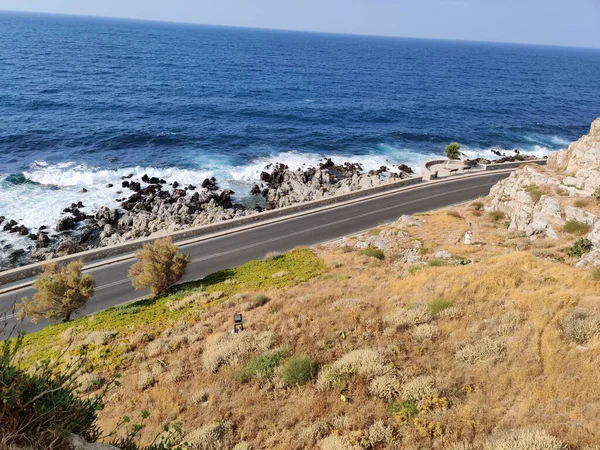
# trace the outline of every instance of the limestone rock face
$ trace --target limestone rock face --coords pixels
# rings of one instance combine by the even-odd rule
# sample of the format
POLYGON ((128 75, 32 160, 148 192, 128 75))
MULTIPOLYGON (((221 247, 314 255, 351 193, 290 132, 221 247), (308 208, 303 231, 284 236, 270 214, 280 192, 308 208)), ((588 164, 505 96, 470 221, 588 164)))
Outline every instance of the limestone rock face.
POLYGON ((547 167, 529 165, 512 173, 509 177, 496 184, 490 191, 490 200, 486 210, 504 212, 510 221, 509 230, 525 232, 532 240, 541 237, 552 239, 559 239, 557 230, 563 227, 566 221, 575 220, 595 227, 588 237, 596 245, 600 245, 600 226, 596 215, 571 205, 561 206, 560 196, 589 198, 600 185, 600 118, 594 121, 589 134, 574 142, 566 149, 549 155, 547 167))
POLYGON ((589 134, 584 136, 577 141, 569 145, 567 149, 551 154, 548 159, 548 167, 563 171, 566 175, 563 183, 568 191, 578 190, 580 195, 590 195, 597 189, 600 184, 600 117, 592 123, 589 134))

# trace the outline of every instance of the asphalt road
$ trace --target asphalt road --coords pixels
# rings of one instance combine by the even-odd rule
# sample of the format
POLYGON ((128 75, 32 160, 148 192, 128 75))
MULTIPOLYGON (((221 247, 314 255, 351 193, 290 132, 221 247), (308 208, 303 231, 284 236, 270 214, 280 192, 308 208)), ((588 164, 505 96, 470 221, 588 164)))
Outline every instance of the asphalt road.
MULTIPOLYGON (((267 224, 255 226, 249 229, 184 245, 179 248, 191 256, 191 262, 184 280, 196 280, 216 271, 237 266, 254 259, 261 259, 268 251, 286 251, 299 246, 307 246, 347 236, 397 220, 401 215, 434 210, 477 198, 488 194, 491 187, 500 180, 508 176, 507 172, 455 178, 443 183, 425 183, 414 189, 388 193, 373 199, 366 199, 343 205, 335 205, 325 210, 305 213, 301 216, 267 224)), ((134 290, 126 273, 134 260, 123 261, 87 270, 94 278, 97 285, 95 295, 80 313, 85 315, 141 298, 149 293, 134 290)), ((17 324, 12 311, 14 304, 25 296, 30 297, 35 292, 30 286, 0 295, 0 312, 7 311, 7 315, 0 319, 0 338, 3 334, 2 329, 9 330, 16 326, 21 330, 29 332, 39 330, 49 323, 45 321, 34 324, 27 322, 17 324)), ((1 290, 8 286, 0 286, 1 290)))

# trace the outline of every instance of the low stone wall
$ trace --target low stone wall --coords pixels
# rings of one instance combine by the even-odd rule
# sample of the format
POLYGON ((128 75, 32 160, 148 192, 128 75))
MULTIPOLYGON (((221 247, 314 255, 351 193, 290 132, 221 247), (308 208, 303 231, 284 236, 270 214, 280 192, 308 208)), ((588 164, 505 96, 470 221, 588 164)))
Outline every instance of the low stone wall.
POLYGON ((525 161, 515 162, 511 162, 494 164, 484 165, 486 171, 499 170, 503 170, 507 169, 518 168, 526 164, 547 165, 547 159, 540 159, 536 160, 525 161))
POLYGON ((437 172, 432 172, 430 169, 431 166, 437 164, 442 164, 447 162, 447 159, 439 159, 437 160, 429 160, 424 162, 421 167, 421 175, 423 178, 423 180, 427 181, 438 178, 437 177, 437 172))
MULTIPOLYGON (((52 262, 66 263, 80 259, 87 263, 115 257, 125 254, 131 253, 140 249, 146 244, 154 241, 159 237, 170 236, 176 242, 252 224, 287 216, 296 213, 306 211, 341 202, 357 199, 371 195, 385 192, 421 183, 423 179, 420 175, 399 181, 395 181, 374 187, 355 191, 350 193, 334 196, 290 206, 262 212, 240 218, 221 222, 205 226, 187 229, 159 236, 138 239, 113 246, 94 249, 59 258, 53 259, 52 262)), ((42 266, 46 263, 38 263, 0 272, 0 287, 5 284, 33 277, 40 273, 42 266)))

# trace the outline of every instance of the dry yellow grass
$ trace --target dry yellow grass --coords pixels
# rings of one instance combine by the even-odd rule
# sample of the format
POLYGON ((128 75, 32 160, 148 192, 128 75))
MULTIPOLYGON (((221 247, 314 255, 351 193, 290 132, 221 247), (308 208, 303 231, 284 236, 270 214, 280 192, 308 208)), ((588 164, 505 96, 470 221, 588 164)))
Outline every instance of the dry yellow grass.
POLYGON ((600 443, 600 392, 597 387, 597 368, 600 352, 596 339, 600 314, 600 284, 585 273, 547 256, 560 251, 559 245, 538 242, 533 245, 471 208, 456 209, 464 219, 440 212, 418 217, 420 225, 408 227, 396 223, 376 231, 409 242, 417 242, 434 253, 441 250, 475 261, 467 265, 424 266, 397 262, 392 251, 383 262, 329 244, 315 250, 331 269, 326 276, 291 287, 265 292, 271 302, 243 313, 248 333, 235 338, 229 334, 232 316, 247 300, 243 296, 233 297, 214 307, 214 311, 172 335, 158 338, 157 344, 140 343, 137 350, 142 356, 123 372, 122 386, 115 390, 100 417, 102 428, 111 430, 123 415, 135 416, 143 408, 152 412, 144 435, 153 436, 164 423, 178 422, 194 437, 197 448, 229 447, 243 440, 239 448, 270 449, 364 449, 397 448, 408 449, 559 449, 563 442, 573 450, 582 450, 600 443), (306 355, 321 366, 320 375, 303 387, 284 387, 276 374, 271 378, 243 383, 234 376, 244 362, 270 348, 287 348, 290 354, 306 355), (472 222, 477 245, 461 245, 467 220, 472 222), (441 298, 453 305, 437 314, 431 314, 425 305, 441 298), (216 444, 207 443, 210 436, 219 436, 216 444), (178 337, 178 345, 163 346, 178 337), (544 447, 530 446, 538 439, 544 447), (421 270, 408 270, 413 265, 421 270))

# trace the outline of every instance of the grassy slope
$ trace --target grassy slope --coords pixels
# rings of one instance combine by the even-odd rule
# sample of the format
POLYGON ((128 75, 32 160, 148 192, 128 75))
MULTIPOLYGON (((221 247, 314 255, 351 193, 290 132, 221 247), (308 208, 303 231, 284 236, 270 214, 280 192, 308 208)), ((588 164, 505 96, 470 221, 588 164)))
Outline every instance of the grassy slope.
MULTIPOLYGON (((567 316, 576 311, 600 318, 600 284, 587 272, 572 268, 564 250, 576 237, 567 235, 558 243, 542 240, 531 243, 522 235, 508 233, 502 219, 466 207, 449 214, 444 211, 418 217, 420 224, 411 226, 400 222, 345 242, 350 246, 329 245, 315 248, 320 260, 307 250, 297 250, 276 261, 253 262, 227 273, 220 273, 161 298, 52 327, 27 337, 26 357, 29 362, 63 347, 67 328, 75 329, 74 346, 92 336, 89 348, 96 373, 105 374, 116 368, 123 371, 122 386, 114 391, 100 417, 103 428, 110 430, 123 415, 137 416, 143 408, 151 412, 146 436, 153 436, 164 423, 179 422, 188 432, 216 422, 226 425, 235 438, 252 444, 255 449, 360 448, 446 448, 454 442, 478 443, 504 431, 525 428, 544 429, 578 450, 600 442, 600 393, 597 388, 597 364, 600 348, 596 340, 580 343, 568 340, 563 328, 567 316), (321 366, 321 378, 301 387, 285 387, 269 360, 264 376, 241 379, 238 372, 251 357, 283 347, 289 355, 307 355, 321 366), (373 350, 378 358, 368 359, 363 354, 327 388, 327 368, 355 350, 373 350), (392 241, 384 261, 362 255, 352 247, 356 241, 370 239, 392 241), (234 342, 228 334, 233 313, 243 309, 248 332, 234 342), (417 249, 427 263, 406 264, 399 259, 404 248, 417 249), (407 400, 420 380, 435 380, 435 385, 415 400, 407 400), (468 220, 474 224, 476 246, 460 245, 468 220), (372 382, 383 374, 391 393, 386 400, 372 382), (216 372, 205 369, 208 356, 223 355, 223 362, 216 372), (258 308, 249 301, 256 293, 264 293, 272 300, 258 308), (442 248, 456 257, 442 264, 434 254, 442 248), (223 292, 219 300, 209 300, 214 292, 223 292), (474 260, 470 265, 458 265, 458 260, 474 260), (207 294, 198 294, 199 285, 205 286, 207 294), (114 337, 92 333, 117 332, 114 337)), ((193 436, 197 445, 210 438, 200 432, 193 436)))

